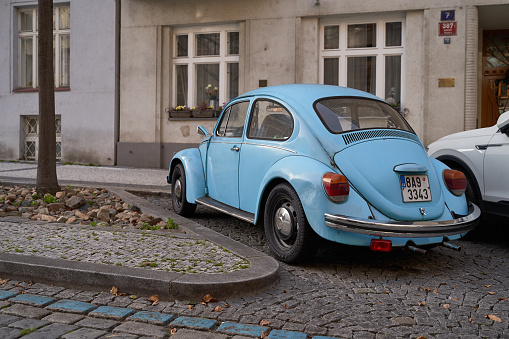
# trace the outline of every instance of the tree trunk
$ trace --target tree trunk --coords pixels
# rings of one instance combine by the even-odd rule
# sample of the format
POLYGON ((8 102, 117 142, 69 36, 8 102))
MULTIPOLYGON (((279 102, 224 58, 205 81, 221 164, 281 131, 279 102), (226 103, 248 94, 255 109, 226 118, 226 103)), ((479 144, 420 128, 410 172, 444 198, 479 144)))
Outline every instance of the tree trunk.
POLYGON ((39 43, 38 47, 39 114, 39 138, 38 165, 36 187, 37 191, 42 195, 48 193, 54 194, 60 189, 58 184, 56 172, 56 137, 55 114, 54 85, 53 48, 53 0, 38 0, 39 8, 39 43))

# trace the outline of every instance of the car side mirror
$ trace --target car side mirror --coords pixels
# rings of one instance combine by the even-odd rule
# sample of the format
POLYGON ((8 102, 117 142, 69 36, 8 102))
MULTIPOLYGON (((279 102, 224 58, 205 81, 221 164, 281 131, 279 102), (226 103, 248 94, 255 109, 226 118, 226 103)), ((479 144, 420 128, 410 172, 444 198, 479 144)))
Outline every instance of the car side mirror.
POLYGON ((208 136, 209 132, 207 129, 200 125, 197 128, 198 135, 199 134, 204 136, 208 136))
POLYGON ((506 112, 500 115, 500 117, 498 118, 496 126, 500 129, 501 132, 509 136, 509 111, 506 112))

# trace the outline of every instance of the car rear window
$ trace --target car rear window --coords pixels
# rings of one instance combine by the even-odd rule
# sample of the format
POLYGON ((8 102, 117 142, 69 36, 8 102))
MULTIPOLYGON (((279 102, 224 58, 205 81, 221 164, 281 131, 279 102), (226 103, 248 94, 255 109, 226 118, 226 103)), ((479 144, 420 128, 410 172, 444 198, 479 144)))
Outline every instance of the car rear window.
POLYGON ((315 110, 322 121, 329 131, 333 133, 340 133, 363 129, 383 128, 386 129, 397 129, 407 131, 413 133, 413 130, 399 113, 386 103, 374 100, 359 98, 342 98, 327 98, 319 100, 314 104, 315 110))

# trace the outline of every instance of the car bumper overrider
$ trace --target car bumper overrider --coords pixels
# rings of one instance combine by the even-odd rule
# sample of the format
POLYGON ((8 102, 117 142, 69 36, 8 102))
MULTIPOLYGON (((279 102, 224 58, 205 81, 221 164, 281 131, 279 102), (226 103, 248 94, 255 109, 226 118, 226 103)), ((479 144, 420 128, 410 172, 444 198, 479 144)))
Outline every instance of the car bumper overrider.
POLYGON ((342 231, 360 234, 389 237, 404 238, 420 238, 435 237, 459 234, 467 232, 476 227, 481 213, 480 209, 474 204, 470 204, 469 209, 469 214, 455 219, 442 221, 395 221, 395 220, 380 222, 370 219, 359 218, 342 215, 334 215, 325 213, 325 224, 329 227, 342 231))

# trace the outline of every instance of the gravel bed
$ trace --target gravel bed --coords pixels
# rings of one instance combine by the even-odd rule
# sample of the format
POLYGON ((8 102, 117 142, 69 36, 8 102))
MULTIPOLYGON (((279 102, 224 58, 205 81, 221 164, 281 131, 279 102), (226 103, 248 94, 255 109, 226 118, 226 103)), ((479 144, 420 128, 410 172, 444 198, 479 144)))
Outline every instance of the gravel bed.
POLYGON ((189 239, 146 232, 138 232, 118 230, 107 230, 99 228, 90 228, 50 223, 26 223, 21 219, 17 222, 10 222, 0 222, 0 231, 3 235, 0 241, 0 252, 9 253, 112 265, 131 267, 142 267, 148 269, 176 272, 217 274, 239 270, 250 266, 248 261, 206 240, 189 239))

